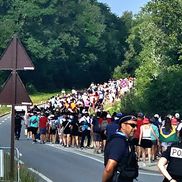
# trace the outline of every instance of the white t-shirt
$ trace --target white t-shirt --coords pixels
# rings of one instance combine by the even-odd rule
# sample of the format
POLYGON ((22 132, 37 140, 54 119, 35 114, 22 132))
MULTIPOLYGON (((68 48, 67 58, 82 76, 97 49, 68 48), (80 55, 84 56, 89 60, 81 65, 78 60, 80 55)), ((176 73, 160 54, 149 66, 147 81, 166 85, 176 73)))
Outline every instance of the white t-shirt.
POLYGON ((180 131, 182 128, 182 123, 180 123, 177 127, 177 131, 180 131))

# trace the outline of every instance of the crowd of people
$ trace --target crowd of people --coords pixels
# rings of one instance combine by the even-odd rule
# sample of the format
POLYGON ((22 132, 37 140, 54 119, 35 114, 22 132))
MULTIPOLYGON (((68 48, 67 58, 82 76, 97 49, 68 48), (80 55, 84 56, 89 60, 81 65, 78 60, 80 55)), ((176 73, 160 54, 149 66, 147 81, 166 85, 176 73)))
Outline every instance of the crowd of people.
MULTIPOLYGON (((126 125, 131 128, 132 136, 130 141, 135 147, 138 161, 142 161, 145 167, 147 163, 151 163, 161 157, 162 153, 167 150, 169 146, 171 146, 180 140, 182 129, 182 123, 179 113, 169 114, 166 116, 160 116, 158 113, 151 117, 146 116, 141 112, 136 113, 135 116, 120 112, 120 113, 113 112, 112 115, 108 111, 104 110, 104 105, 107 103, 113 104, 117 99, 122 97, 133 88, 134 82, 134 78, 127 78, 125 79, 116 80, 101 84, 96 84, 92 83, 86 91, 80 91, 72 90, 71 93, 67 94, 63 90, 59 95, 51 97, 46 103, 39 106, 34 105, 32 108, 30 108, 23 119, 17 112, 15 119, 15 135, 17 140, 19 139, 21 130, 21 121, 24 120, 25 128, 25 132, 27 139, 31 139, 33 144, 37 143, 37 139, 40 139, 40 143, 43 144, 47 142, 57 143, 65 147, 74 147, 82 149, 87 148, 94 148, 94 152, 99 154, 105 151, 106 143, 115 133, 125 131, 126 125), (133 116, 127 121, 133 121, 131 122, 122 121, 127 116, 133 116), (136 119, 131 118, 136 116, 136 119)), ((130 136, 131 132, 127 135, 130 136)), ((107 161, 105 165, 107 166, 107 161)))
MULTIPOLYGON (((102 84, 91 84, 87 90, 81 92, 73 90, 67 95, 63 90, 60 95, 52 96, 46 103, 39 106, 34 105, 33 107, 29 109, 24 118, 25 127, 27 138, 32 139, 34 144, 37 141, 36 138, 40 138, 40 143, 50 142, 53 143, 58 143, 66 147, 79 147, 83 149, 86 143, 86 147, 94 147, 96 153, 100 153, 103 152, 107 139, 119 129, 118 121, 125 114, 113 112, 112 116, 109 112, 104 110, 103 106, 106 102, 113 103, 117 98, 121 98, 124 94, 132 89, 134 82, 133 77, 128 79, 123 79, 112 81, 102 84)), ((137 149, 138 159, 143 161, 144 166, 147 158, 149 163, 157 159, 167 147, 178 140, 178 134, 182 126, 179 113, 177 113, 173 116, 168 114, 166 117, 162 118, 157 114, 150 118, 139 112, 137 115, 137 127, 132 140, 137 149)), ((17 114, 15 118, 15 130, 16 140, 20 137, 21 120, 24 119, 17 114)))
MULTIPOLYGON (((70 93, 66 94, 64 90, 58 96, 52 96, 46 103, 39 106, 34 106, 27 111, 24 121, 26 128, 26 134, 28 139, 32 139, 34 144, 37 142, 36 137, 40 137, 40 143, 50 142, 53 143, 58 143, 66 147, 79 147, 82 149, 86 147, 94 147, 96 153, 101 153, 103 150, 107 139, 106 134, 106 126, 113 121, 113 118, 108 111, 105 111, 103 105, 107 103, 111 104, 115 102, 115 100, 122 97, 125 93, 130 91, 133 87, 134 82, 134 78, 125 78, 127 79, 114 80, 110 80, 109 82, 102 84, 96 84, 92 83, 87 90, 83 91, 77 91, 73 89, 70 93), (85 141, 87 142, 86 146, 85 146, 85 141)), ((19 139, 20 132, 16 132, 18 136, 17 139, 19 139)), ((15 121, 16 124, 16 118, 15 121)))

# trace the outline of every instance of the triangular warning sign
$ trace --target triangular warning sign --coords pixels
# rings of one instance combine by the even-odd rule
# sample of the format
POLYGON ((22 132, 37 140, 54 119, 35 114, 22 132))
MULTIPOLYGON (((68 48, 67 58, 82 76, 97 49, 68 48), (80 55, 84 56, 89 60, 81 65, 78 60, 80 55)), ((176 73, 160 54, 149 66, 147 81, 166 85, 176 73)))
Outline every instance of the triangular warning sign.
POLYGON ((9 44, 9 45, 5 51, 4 52, 0 60, 0 69, 3 70, 27 70, 25 69, 33 70, 34 68, 34 66, 30 58, 26 52, 25 49, 18 38, 15 35, 14 37, 9 44))
POLYGON ((0 104, 9 105, 15 104, 16 105, 32 105, 32 102, 21 80, 18 74, 16 72, 15 75, 12 75, 12 73, 6 81, 3 88, 2 89, 0 93, 0 104), (13 76, 17 77, 15 79, 16 83, 13 83, 14 81, 13 76), (13 85, 15 84, 16 86, 15 90, 13 90, 13 85), (15 94, 15 99, 14 96, 14 92, 15 94))

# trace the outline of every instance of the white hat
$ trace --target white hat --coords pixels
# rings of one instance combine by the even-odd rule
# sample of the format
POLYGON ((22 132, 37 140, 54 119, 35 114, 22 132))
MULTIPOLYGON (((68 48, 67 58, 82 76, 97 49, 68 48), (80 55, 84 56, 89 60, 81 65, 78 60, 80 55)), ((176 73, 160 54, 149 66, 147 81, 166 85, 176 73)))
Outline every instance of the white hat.
POLYGON ((89 112, 87 110, 83 109, 82 114, 87 114, 89 112))
POLYGON ((155 114, 154 116, 155 118, 159 118, 159 114, 155 114))
POLYGON ((106 117, 107 118, 112 118, 110 114, 108 113, 106 117))
POLYGON ((180 114, 178 113, 176 113, 175 116, 175 118, 179 119, 180 118, 180 114))

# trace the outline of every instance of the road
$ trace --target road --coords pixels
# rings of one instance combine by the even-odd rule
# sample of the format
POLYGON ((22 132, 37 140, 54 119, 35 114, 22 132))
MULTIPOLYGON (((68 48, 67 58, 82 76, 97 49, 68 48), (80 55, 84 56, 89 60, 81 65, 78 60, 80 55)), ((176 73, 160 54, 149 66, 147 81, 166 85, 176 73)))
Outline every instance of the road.
MULTIPOLYGON (((20 140, 15 142, 16 146, 22 154, 21 160, 24 162, 27 167, 37 171, 39 175, 45 179, 44 181, 53 182, 100 182, 103 169, 103 156, 96 156, 91 153, 89 154, 85 152, 78 149, 71 149, 73 148, 66 149, 58 145, 45 144, 32 144, 32 140, 27 140, 23 135, 23 130, 22 132, 20 140)), ((0 146, 10 146, 10 115, 0 118, 0 146)), ((158 182, 162 181, 161 175, 157 173, 142 171, 141 170, 138 178, 138 182, 154 182, 152 181, 158 182)), ((42 181, 44 180, 40 180, 38 181, 42 181)))

